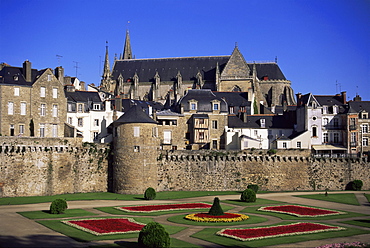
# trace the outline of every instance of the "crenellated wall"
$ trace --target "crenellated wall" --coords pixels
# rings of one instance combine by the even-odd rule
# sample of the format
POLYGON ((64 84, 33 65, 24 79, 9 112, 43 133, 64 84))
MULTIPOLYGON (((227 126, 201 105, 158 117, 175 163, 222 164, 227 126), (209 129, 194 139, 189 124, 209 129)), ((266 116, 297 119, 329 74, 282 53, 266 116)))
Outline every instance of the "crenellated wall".
POLYGON ((109 153, 109 146, 101 144, 83 143, 79 139, 67 138, 60 139, 54 138, 30 138, 8 137, 0 137, 0 197, 28 196, 52 195, 56 194, 86 192, 103 192, 108 190, 108 163, 107 157, 109 153))
POLYGON ((280 154, 272 155, 254 153, 250 154, 243 153, 237 154, 219 154, 206 152, 182 151, 174 151, 160 154, 158 165, 158 191, 177 190, 244 190, 248 184, 258 184, 261 190, 278 191, 313 190, 344 190, 347 184, 352 180, 359 179, 363 181, 363 189, 370 189, 370 164, 365 158, 351 159, 315 159, 307 156, 307 151, 285 151, 280 154))

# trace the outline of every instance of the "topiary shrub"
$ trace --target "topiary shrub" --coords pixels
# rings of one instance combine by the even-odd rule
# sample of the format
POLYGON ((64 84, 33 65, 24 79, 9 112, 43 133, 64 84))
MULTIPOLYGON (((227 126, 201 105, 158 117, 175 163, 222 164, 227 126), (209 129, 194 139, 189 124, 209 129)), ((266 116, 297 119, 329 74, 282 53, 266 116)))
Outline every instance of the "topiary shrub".
POLYGON ((363 182, 360 180, 355 180, 350 182, 349 182, 346 187, 346 190, 351 190, 360 191, 363 185, 363 182))
POLYGON ((223 215, 224 213, 220 205, 220 202, 218 197, 215 197, 213 203, 213 204, 208 213, 209 215, 216 216, 223 215))
POLYGON ((156 195, 156 190, 155 192, 154 188, 150 187, 146 189, 144 195, 144 199, 148 200, 152 200, 155 199, 156 195))
POLYGON ((241 195, 241 201, 246 202, 255 202, 256 200, 256 194, 253 190, 249 189, 247 189, 243 191, 241 195))
POLYGON ((68 208, 67 203, 64 199, 54 199, 50 206, 50 213, 53 214, 60 214, 64 213, 64 211, 68 208))
POLYGON ((251 184, 247 186, 247 188, 253 190, 256 194, 258 192, 259 186, 255 184, 251 184))
POLYGON ((170 239, 169 235, 162 225, 156 222, 150 222, 144 227, 142 229, 139 234, 138 242, 138 246, 140 247, 149 248, 165 248, 170 247, 170 239))

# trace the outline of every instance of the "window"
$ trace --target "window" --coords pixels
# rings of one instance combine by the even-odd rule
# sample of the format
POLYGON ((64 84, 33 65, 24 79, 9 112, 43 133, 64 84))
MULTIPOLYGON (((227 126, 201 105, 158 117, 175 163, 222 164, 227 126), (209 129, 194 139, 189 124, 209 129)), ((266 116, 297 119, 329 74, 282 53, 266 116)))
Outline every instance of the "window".
POLYGON ((333 114, 337 114, 338 112, 338 106, 333 106, 333 114))
POLYGON ((324 126, 328 125, 329 121, 329 119, 327 118, 323 118, 323 124, 324 126))
POLYGON ((19 127, 19 133, 20 135, 24 134, 25 129, 25 125, 24 124, 20 124, 19 127))
POLYGON ((204 140, 204 132, 199 132, 199 140, 204 140))
POLYGON ((217 140, 212 140, 212 147, 213 149, 217 149, 218 148, 217 144, 218 144, 217 140))
POLYGON ((204 119, 199 119, 199 124, 204 124, 204 119))
POLYGON ((26 103, 25 102, 21 102, 20 104, 21 108, 20 114, 22 115, 26 115, 26 103))
POLYGON ((323 110, 322 108, 323 114, 327 114, 328 112, 328 106, 323 106, 323 110))
POLYGON ((229 112, 230 114, 234 114, 235 112, 235 107, 233 106, 229 106, 229 112))
POLYGON ((50 82, 52 78, 52 75, 48 74, 50 75, 47 75, 47 81, 50 82))
POLYGON ((100 104, 93 104, 93 110, 100 110, 101 108, 100 109, 100 104))
POLYGON ((301 148, 301 142, 299 140, 297 143, 297 148, 301 148))
POLYGON ((45 116, 46 114, 46 104, 41 104, 40 111, 40 116, 45 116))
POLYGON ((72 117, 68 117, 68 124, 71 124, 71 126, 73 121, 72 117))
POLYGON ((261 128, 265 128, 265 119, 260 119, 261 128))
POLYGON ((99 126, 99 119, 94 119, 94 126, 99 126))
POLYGON ((52 137, 58 137, 58 125, 57 124, 53 124, 52 127, 52 137))
POLYGON ((78 118, 78 127, 83 127, 83 118, 78 118))
POLYGON ((254 136, 258 136, 258 130, 254 130, 254 136))
POLYGON ((14 113, 14 103, 12 102, 8 102, 8 115, 13 115, 14 113))
POLYGON ((339 133, 334 133, 333 139, 334 143, 339 143, 339 133))
POLYGON ((14 87, 14 96, 19 96, 20 94, 20 90, 17 86, 15 89, 14 87))
POLYGON ((356 142, 356 133, 354 132, 352 132, 350 136, 351 142, 356 142))
POLYGON ((216 120, 212 120, 212 129, 218 129, 218 121, 216 120))
POLYGON ((350 118, 350 124, 351 126, 355 126, 356 124, 356 119, 354 118, 350 118))
POLYGON ((190 106, 190 110, 196 110, 197 108, 197 104, 195 103, 191 103, 190 106))
POLYGON ((323 141, 324 143, 328 143, 328 133, 324 133, 323 136, 323 141))
POLYGON ((240 106, 239 108, 239 112, 246 112, 246 110, 245 106, 240 106))
POLYGON ((54 104, 52 110, 52 117, 57 117, 58 115, 58 105, 54 104))
POLYGON ((171 144, 172 136, 172 132, 170 131, 165 130, 163 133, 164 137, 163 135, 164 139, 163 144, 171 144))
POLYGON ((134 152, 140 152, 140 146, 134 146, 134 152))
POLYGON ((78 113, 82 113, 83 111, 83 105, 84 104, 80 103, 78 105, 78 113))
POLYGON ((40 124, 40 137, 45 137, 45 124, 40 124))
POLYGON ((96 140, 97 140, 98 136, 98 132, 93 132, 93 139, 96 140))
POLYGON ((10 127, 10 136, 14 136, 14 125, 11 124, 10 127))
POLYGON ((364 146, 368 146, 369 145, 368 138, 364 137, 362 140, 362 145, 364 146))
POLYGON ((58 98, 58 88, 53 88, 52 90, 52 94, 53 98, 58 98))
POLYGON ((368 119, 368 113, 362 113, 362 119, 368 119))
POLYGON ((369 131, 368 124, 363 124, 362 127, 362 133, 368 133, 369 131))
POLYGON ((46 95, 46 88, 44 87, 40 87, 40 97, 45 97, 46 95))
POLYGON ((154 137, 158 137, 158 128, 157 127, 153 127, 152 132, 152 136, 154 137))
POLYGON ((283 148, 287 148, 287 143, 285 142, 283 142, 283 148))
POLYGON ((317 137, 317 127, 315 126, 313 127, 312 128, 312 135, 313 137, 317 137))
POLYGON ((140 137, 140 127, 134 127, 134 137, 140 137))
POLYGON ((333 122, 334 127, 338 127, 339 125, 339 121, 336 117, 335 119, 334 117, 333 122))
POLYGON ((219 110, 219 103, 213 103, 213 110, 215 111, 219 110))
POLYGON ((73 104, 72 103, 68 103, 67 106, 67 110, 68 112, 72 112, 73 110, 73 104))

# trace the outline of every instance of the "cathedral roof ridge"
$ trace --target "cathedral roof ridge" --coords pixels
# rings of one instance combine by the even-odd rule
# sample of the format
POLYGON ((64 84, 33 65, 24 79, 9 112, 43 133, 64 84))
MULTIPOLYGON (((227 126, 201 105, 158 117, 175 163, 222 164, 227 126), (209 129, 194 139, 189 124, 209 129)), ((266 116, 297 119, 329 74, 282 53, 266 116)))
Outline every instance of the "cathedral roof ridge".
POLYGON ((194 56, 176 57, 171 57, 153 58, 138 58, 130 59, 116 60, 119 61, 132 61, 149 60, 166 60, 183 59, 191 59, 214 58, 218 58, 222 57, 226 58, 231 56, 229 55, 214 55, 210 56, 194 56))

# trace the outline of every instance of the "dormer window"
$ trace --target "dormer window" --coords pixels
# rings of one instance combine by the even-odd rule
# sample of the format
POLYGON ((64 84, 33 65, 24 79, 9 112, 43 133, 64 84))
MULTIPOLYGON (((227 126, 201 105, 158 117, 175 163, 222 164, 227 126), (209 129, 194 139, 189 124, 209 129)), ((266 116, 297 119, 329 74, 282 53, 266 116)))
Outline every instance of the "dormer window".
POLYGON ((362 119, 368 119, 368 113, 364 112, 363 112, 361 116, 362 119))
POLYGON ((323 106, 323 114, 327 114, 328 112, 328 106, 323 106))
POLYGON ((333 108, 333 114, 337 114, 338 112, 338 106, 334 105, 333 108))
POLYGON ((261 128, 265 128, 265 119, 260 119, 260 122, 261 128))
POLYGON ((14 75, 14 79, 13 77, 14 81, 18 81, 19 79, 18 75, 14 75))
POLYGON ((193 99, 189 101, 189 104, 190 110, 197 110, 197 101, 193 99))
POLYGON ((212 109, 213 111, 217 111, 220 110, 220 102, 218 100, 214 100, 213 102, 212 100, 212 109))
POLYGON ((100 104, 94 104, 93 106, 93 110, 100 110, 100 104))

